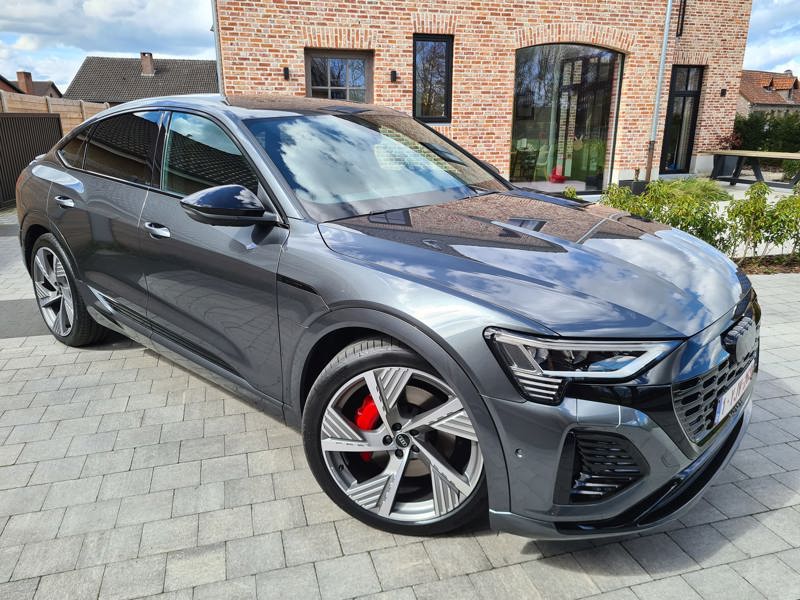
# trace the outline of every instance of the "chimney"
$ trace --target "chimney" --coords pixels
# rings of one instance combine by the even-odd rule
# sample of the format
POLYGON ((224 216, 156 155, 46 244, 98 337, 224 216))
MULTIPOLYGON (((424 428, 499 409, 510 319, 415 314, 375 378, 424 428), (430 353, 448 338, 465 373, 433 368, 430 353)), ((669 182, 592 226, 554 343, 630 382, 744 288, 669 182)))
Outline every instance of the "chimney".
POLYGON ((17 77, 18 87, 26 94, 33 94, 33 85, 32 76, 30 72, 24 71, 17 71, 17 77))
POLYGON ((141 76, 153 76, 155 72, 154 62, 152 53, 148 52, 140 52, 141 68, 141 76))
POLYGON ((793 73, 791 69, 788 69, 784 71, 784 74, 788 76, 793 76, 793 73))

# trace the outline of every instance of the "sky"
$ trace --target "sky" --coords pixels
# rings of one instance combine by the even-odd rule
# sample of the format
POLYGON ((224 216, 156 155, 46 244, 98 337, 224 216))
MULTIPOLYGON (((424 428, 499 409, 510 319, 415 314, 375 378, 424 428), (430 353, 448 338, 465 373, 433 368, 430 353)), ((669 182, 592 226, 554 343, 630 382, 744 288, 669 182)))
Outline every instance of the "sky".
MULTIPOLYGON (((214 44, 212 31, 211 0, 3 0, 4 7, 0 14, 0 73, 15 82, 18 69, 31 71, 35 79, 54 80, 63 93, 86 55, 137 56, 140 51, 152 51, 156 57, 214 58, 214 44)), ((800 11, 797 0, 754 0, 744 68, 781 71, 789 69, 800 75, 800 11)))

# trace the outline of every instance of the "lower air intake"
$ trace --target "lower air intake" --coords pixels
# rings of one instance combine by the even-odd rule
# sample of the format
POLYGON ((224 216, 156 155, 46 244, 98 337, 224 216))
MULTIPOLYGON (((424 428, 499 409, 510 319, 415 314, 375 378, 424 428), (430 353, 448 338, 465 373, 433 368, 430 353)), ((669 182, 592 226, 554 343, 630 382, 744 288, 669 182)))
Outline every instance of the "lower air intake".
POLYGON ((647 463, 630 441, 620 435, 582 430, 573 430, 567 437, 559 468, 559 477, 556 493, 556 503, 578 504, 602 501, 635 483, 647 474, 647 463))

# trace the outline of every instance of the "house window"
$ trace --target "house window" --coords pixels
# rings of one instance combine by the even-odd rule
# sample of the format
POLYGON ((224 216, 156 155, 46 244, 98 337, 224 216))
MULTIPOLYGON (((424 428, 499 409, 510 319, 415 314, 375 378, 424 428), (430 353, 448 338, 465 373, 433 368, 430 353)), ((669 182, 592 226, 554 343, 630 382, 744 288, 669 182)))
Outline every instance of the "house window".
POLYGON ((546 44, 517 49, 516 54, 514 109, 510 155, 510 180, 544 191, 560 191, 569 186, 579 191, 600 191, 607 182, 611 169, 613 134, 619 87, 622 77, 623 55, 611 50, 587 45, 567 44, 546 44))
POLYGON ((661 159, 660 172, 665 173, 688 173, 691 160, 702 85, 703 68, 698 66, 677 66, 673 66, 671 80, 661 159))
POLYGON ((361 52, 319 51, 306 51, 306 87, 308 96, 316 98, 322 98, 364 103, 372 101, 372 53, 361 52))
POLYGON ((424 122, 449 122, 451 118, 453 51, 453 37, 445 35, 422 35, 416 34, 414 38, 414 86, 413 95, 414 99, 413 110, 414 117, 424 122))

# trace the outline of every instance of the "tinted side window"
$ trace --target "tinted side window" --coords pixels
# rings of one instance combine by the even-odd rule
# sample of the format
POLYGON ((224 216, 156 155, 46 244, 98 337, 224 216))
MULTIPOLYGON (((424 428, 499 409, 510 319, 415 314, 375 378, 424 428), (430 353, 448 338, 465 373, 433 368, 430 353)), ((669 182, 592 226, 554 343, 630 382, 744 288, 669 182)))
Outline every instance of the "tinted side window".
POLYGON ((95 125, 87 147, 84 164, 86 170, 141 184, 151 184, 153 154, 156 143, 161 112, 150 112, 128 113, 108 118, 95 125))
POLYGON ((175 112, 172 116, 166 142, 165 156, 162 171, 162 189, 184 195, 188 195, 200 190, 221 185, 234 184, 242 185, 256 193, 258 189, 258 181, 256 175, 241 152, 226 133, 211 120, 192 114, 175 112))
POLYGON ((59 150, 59 154, 64 162, 69 166, 77 168, 83 168, 84 153, 89 129, 88 127, 82 130, 59 150))

